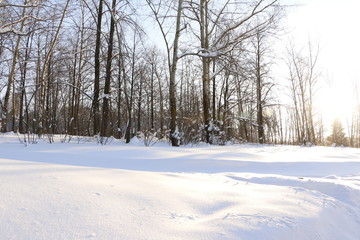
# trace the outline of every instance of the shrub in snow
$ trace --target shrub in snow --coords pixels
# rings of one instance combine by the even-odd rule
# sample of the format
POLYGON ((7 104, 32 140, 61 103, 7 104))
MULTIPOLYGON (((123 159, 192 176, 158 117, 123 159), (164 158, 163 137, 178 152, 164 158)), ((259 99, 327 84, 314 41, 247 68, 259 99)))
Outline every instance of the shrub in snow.
POLYGON ((111 143, 115 138, 112 136, 108 137, 104 137, 102 136, 96 135, 97 143, 102 145, 106 145, 111 143))
MULTIPOLYGON (((190 144, 194 145, 198 145, 202 142, 205 142, 206 136, 206 130, 205 125, 201 124, 197 124, 192 122, 191 124, 184 125, 183 129, 183 133, 182 131, 180 137, 181 144, 186 145, 190 144)), ((211 120, 208 129, 210 136, 210 144, 217 145, 225 145, 226 143, 226 135, 224 131, 221 131, 222 123, 222 121, 215 121, 211 120)))
POLYGON ((142 140, 144 145, 147 146, 152 146, 157 143, 162 136, 160 130, 159 130, 155 132, 152 128, 151 130, 147 130, 144 132, 140 132, 137 134, 138 138, 142 140))
POLYGON ((38 135, 33 133, 27 132, 29 133, 23 134, 17 133, 18 138, 21 144, 24 144, 26 146, 29 144, 35 144, 39 143, 37 142, 38 138, 38 135))
POLYGON ((211 120, 209 126, 208 130, 210 133, 210 143, 214 145, 225 145, 226 143, 226 136, 225 132, 220 129, 222 127, 223 123, 222 121, 211 120))

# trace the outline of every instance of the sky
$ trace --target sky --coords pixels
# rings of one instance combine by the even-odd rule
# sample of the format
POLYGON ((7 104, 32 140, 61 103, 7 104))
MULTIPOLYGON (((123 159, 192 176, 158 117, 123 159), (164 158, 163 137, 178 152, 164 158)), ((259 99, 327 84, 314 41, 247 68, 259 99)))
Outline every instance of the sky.
POLYGON ((292 9, 287 16, 286 23, 289 33, 296 42, 297 45, 304 46, 309 41, 320 46, 319 61, 318 69, 321 73, 321 80, 318 85, 317 100, 319 111, 322 113, 325 124, 329 125, 336 117, 341 119, 345 127, 347 120, 350 120, 351 113, 357 103, 359 104, 360 99, 354 96, 356 83, 360 85, 359 63, 360 49, 360 16, 359 12, 360 8, 360 0, 299 0, 300 6, 292 9))

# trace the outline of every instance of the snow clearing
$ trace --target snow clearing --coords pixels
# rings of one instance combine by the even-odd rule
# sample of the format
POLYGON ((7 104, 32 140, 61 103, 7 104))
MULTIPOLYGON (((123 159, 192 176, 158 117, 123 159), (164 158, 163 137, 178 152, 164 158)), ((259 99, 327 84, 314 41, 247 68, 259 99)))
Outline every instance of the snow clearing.
POLYGON ((181 147, 175 148, 161 142, 151 147, 146 147, 139 141, 134 141, 128 145, 116 140, 105 146, 99 145, 94 141, 73 141, 69 143, 56 142, 51 144, 40 140, 35 144, 23 146, 16 135, 2 134, 0 140, 0 240, 92 239, 109 240, 117 239, 152 240, 167 240, 171 239, 202 240, 256 240, 260 239, 286 240, 290 239, 309 240, 319 239, 328 240, 360 240, 360 149, 344 148, 267 145, 244 145, 181 147))

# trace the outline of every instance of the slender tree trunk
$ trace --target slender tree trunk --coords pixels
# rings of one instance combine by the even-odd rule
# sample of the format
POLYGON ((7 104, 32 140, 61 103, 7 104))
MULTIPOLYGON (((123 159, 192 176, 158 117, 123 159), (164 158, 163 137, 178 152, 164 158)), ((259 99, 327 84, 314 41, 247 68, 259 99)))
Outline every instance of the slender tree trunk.
MULTIPOLYGON (((25 86, 27 69, 28 53, 28 45, 29 39, 27 42, 27 48, 25 54, 25 61, 23 65, 23 68, 21 76, 21 90, 20 101, 19 120, 19 132, 23 134, 24 133, 24 118, 23 114, 24 110, 24 100, 26 92, 25 86)), ((27 122, 26 124, 28 124, 27 122)))
POLYGON ((121 30, 120 32, 118 24, 115 24, 115 28, 118 40, 118 49, 119 53, 118 60, 118 97, 117 114, 118 112, 117 120, 117 124, 119 140, 123 135, 121 123, 122 123, 122 113, 121 108, 122 104, 121 99, 122 101, 122 91, 124 91, 125 95, 125 99, 126 103, 128 103, 128 99, 126 87, 126 72, 124 63, 124 59, 123 48, 121 30), (122 86, 123 84, 123 88, 122 90, 122 86))
POLYGON ((95 62, 94 70, 95 70, 94 82, 93 103, 92 101, 93 113, 93 119, 94 123, 93 124, 94 134, 99 134, 100 130, 100 111, 99 107, 100 85, 100 59, 101 37, 102 21, 103 9, 103 0, 99 0, 98 12, 97 21, 96 44, 95 49, 95 54, 94 58, 95 62))
POLYGON ((81 22, 80 37, 79 42, 80 40, 79 53, 79 58, 77 67, 76 65, 74 66, 78 69, 77 71, 76 82, 73 87, 75 87, 75 104, 74 106, 75 110, 74 114, 73 127, 74 125, 76 135, 81 135, 80 122, 80 112, 79 114, 80 108, 80 92, 82 84, 83 58, 84 37, 85 21, 84 16, 85 18, 85 14, 83 6, 81 4, 81 22))
POLYGON ((261 39, 259 35, 259 33, 257 33, 256 44, 256 61, 255 65, 256 77, 256 87, 257 107, 257 115, 258 135, 258 142, 262 145, 265 141, 264 127, 263 114, 262 93, 262 84, 261 63, 261 39))
POLYGON ((159 88, 159 96, 160 108, 159 112, 160 110, 160 129, 162 135, 164 132, 164 99, 163 95, 162 84, 160 78, 157 73, 157 75, 159 88))
POLYGON ((212 92, 212 118, 215 122, 216 118, 216 83, 215 70, 216 72, 215 57, 213 60, 213 71, 214 77, 213 75, 212 82, 213 82, 212 85, 213 89, 212 90, 213 94, 212 92))
POLYGON ((46 79, 45 81, 47 84, 46 88, 45 86, 46 91, 45 96, 46 96, 45 101, 44 121, 44 125, 43 128, 45 128, 47 134, 51 134, 52 132, 53 125, 51 121, 52 114, 51 109, 52 93, 51 95, 53 88, 52 84, 53 78, 52 74, 53 68, 53 59, 50 57, 48 62, 46 79))
MULTIPOLYGON (((11 130, 12 132, 16 132, 18 131, 17 127, 17 123, 16 121, 18 113, 17 102, 18 97, 17 94, 15 87, 13 87, 12 90, 13 91, 12 96, 12 117, 11 130)), ((13 84, 14 86, 14 83, 13 84)))
MULTIPOLYGON (((121 69, 122 61, 121 63, 122 58, 122 54, 119 54, 118 59, 118 93, 117 112, 117 126, 118 138, 120 139, 122 138, 121 121, 122 116, 121 111, 122 88, 122 67, 121 69)), ((121 47, 121 46, 119 43, 119 47, 121 47)))
MULTIPOLYGON (((130 95, 129 97, 126 93, 128 116, 128 121, 125 134, 126 143, 130 143, 130 141, 132 137, 132 123, 133 97, 134 92, 135 74, 135 67, 136 47, 136 33, 134 33, 134 42, 132 55, 132 59, 131 78, 130 95)), ((126 87, 125 85, 125 89, 126 91, 126 87)))
POLYGON ((177 17, 176 26, 176 30, 175 34, 173 50, 171 67, 170 68, 170 82, 169 89, 170 111, 170 117, 171 115, 170 124, 170 137, 172 145, 173 146, 179 146, 179 140, 177 136, 176 137, 177 125, 177 121, 176 98, 176 75, 178 56, 177 57, 178 49, 178 44, 180 36, 180 29, 182 9, 183 0, 179 0, 178 3, 177 17))
POLYGON ((51 120, 53 125, 52 130, 53 130, 53 134, 57 133, 61 133, 61 130, 57 127, 59 127, 57 116, 61 114, 58 113, 59 108, 59 104, 58 104, 60 101, 59 97, 61 86, 60 88, 60 84, 56 84, 56 88, 53 88, 53 92, 52 109, 52 120, 51 120))
POLYGON ((103 144, 105 143, 103 138, 109 136, 108 127, 109 123, 110 124, 109 120, 109 116, 110 108, 109 110, 110 92, 111 73, 113 46, 113 42, 115 26, 115 20, 116 0, 112 0, 112 7, 111 11, 112 11, 110 26, 109 40, 108 49, 107 59, 106 70, 105 82, 104 93, 103 103, 102 120, 101 131, 100 129, 101 143, 103 144))
MULTIPOLYGON (((223 101, 224 101, 223 106, 223 113, 222 120, 224 124, 223 125, 223 131, 226 131, 226 126, 225 124, 227 116, 228 108, 228 99, 229 81, 229 74, 226 73, 225 76, 224 86, 224 90, 223 101)), ((225 134, 228 135, 228 133, 225 134)))
POLYGON ((40 85, 41 65, 41 38, 42 37, 38 36, 37 43, 37 56, 36 71, 35 82, 36 87, 36 91, 34 94, 34 109, 33 114, 32 129, 33 133, 34 133, 38 134, 39 118, 39 107, 40 97, 40 93, 39 89, 41 88, 40 85))
MULTIPOLYGON (((203 96, 203 111, 205 130, 205 142, 208 143, 210 142, 210 135, 209 131, 210 119, 210 66, 210 58, 206 57, 202 57, 202 74, 203 96)), ((208 11, 207 6, 208 3, 207 0, 200 0, 200 30, 201 48, 207 50, 208 50, 209 46, 208 25, 208 19, 207 15, 208 11)))
POLYGON ((151 104, 150 111, 151 111, 150 116, 150 128, 154 131, 155 131, 154 120, 154 62, 152 62, 151 65, 152 69, 151 67, 151 93, 150 100, 151 104))
POLYGON ((139 84, 139 89, 138 104, 138 108, 137 125, 137 131, 140 132, 141 130, 141 108, 142 104, 141 106, 142 100, 142 86, 143 82, 142 77, 143 79, 142 73, 139 80, 140 81, 139 84))
POLYGON ((69 134, 74 135, 76 135, 75 128, 75 106, 76 92, 75 88, 76 82, 76 77, 77 61, 78 57, 77 56, 77 47, 78 43, 77 42, 76 47, 74 50, 75 51, 74 58, 73 70, 71 82, 71 91, 70 109, 71 109, 70 111, 69 130, 69 134))

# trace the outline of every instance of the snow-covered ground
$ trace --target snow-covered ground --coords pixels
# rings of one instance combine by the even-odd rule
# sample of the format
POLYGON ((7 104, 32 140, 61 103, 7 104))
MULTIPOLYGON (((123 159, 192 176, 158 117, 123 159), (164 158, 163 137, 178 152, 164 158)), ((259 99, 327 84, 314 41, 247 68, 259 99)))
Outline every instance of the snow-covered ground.
POLYGON ((181 240, 224 240, 228 239, 245 240, 311 240, 315 239, 332 240, 360 240, 360 149, 315 147, 246 145, 185 147, 173 148, 161 143, 149 148, 137 142, 128 145, 115 141, 102 147, 95 142, 49 143, 40 142, 26 147, 18 142, 17 135, 0 135, 0 240, 58 240, 88 239, 111 240, 117 239, 132 240, 181 240))

